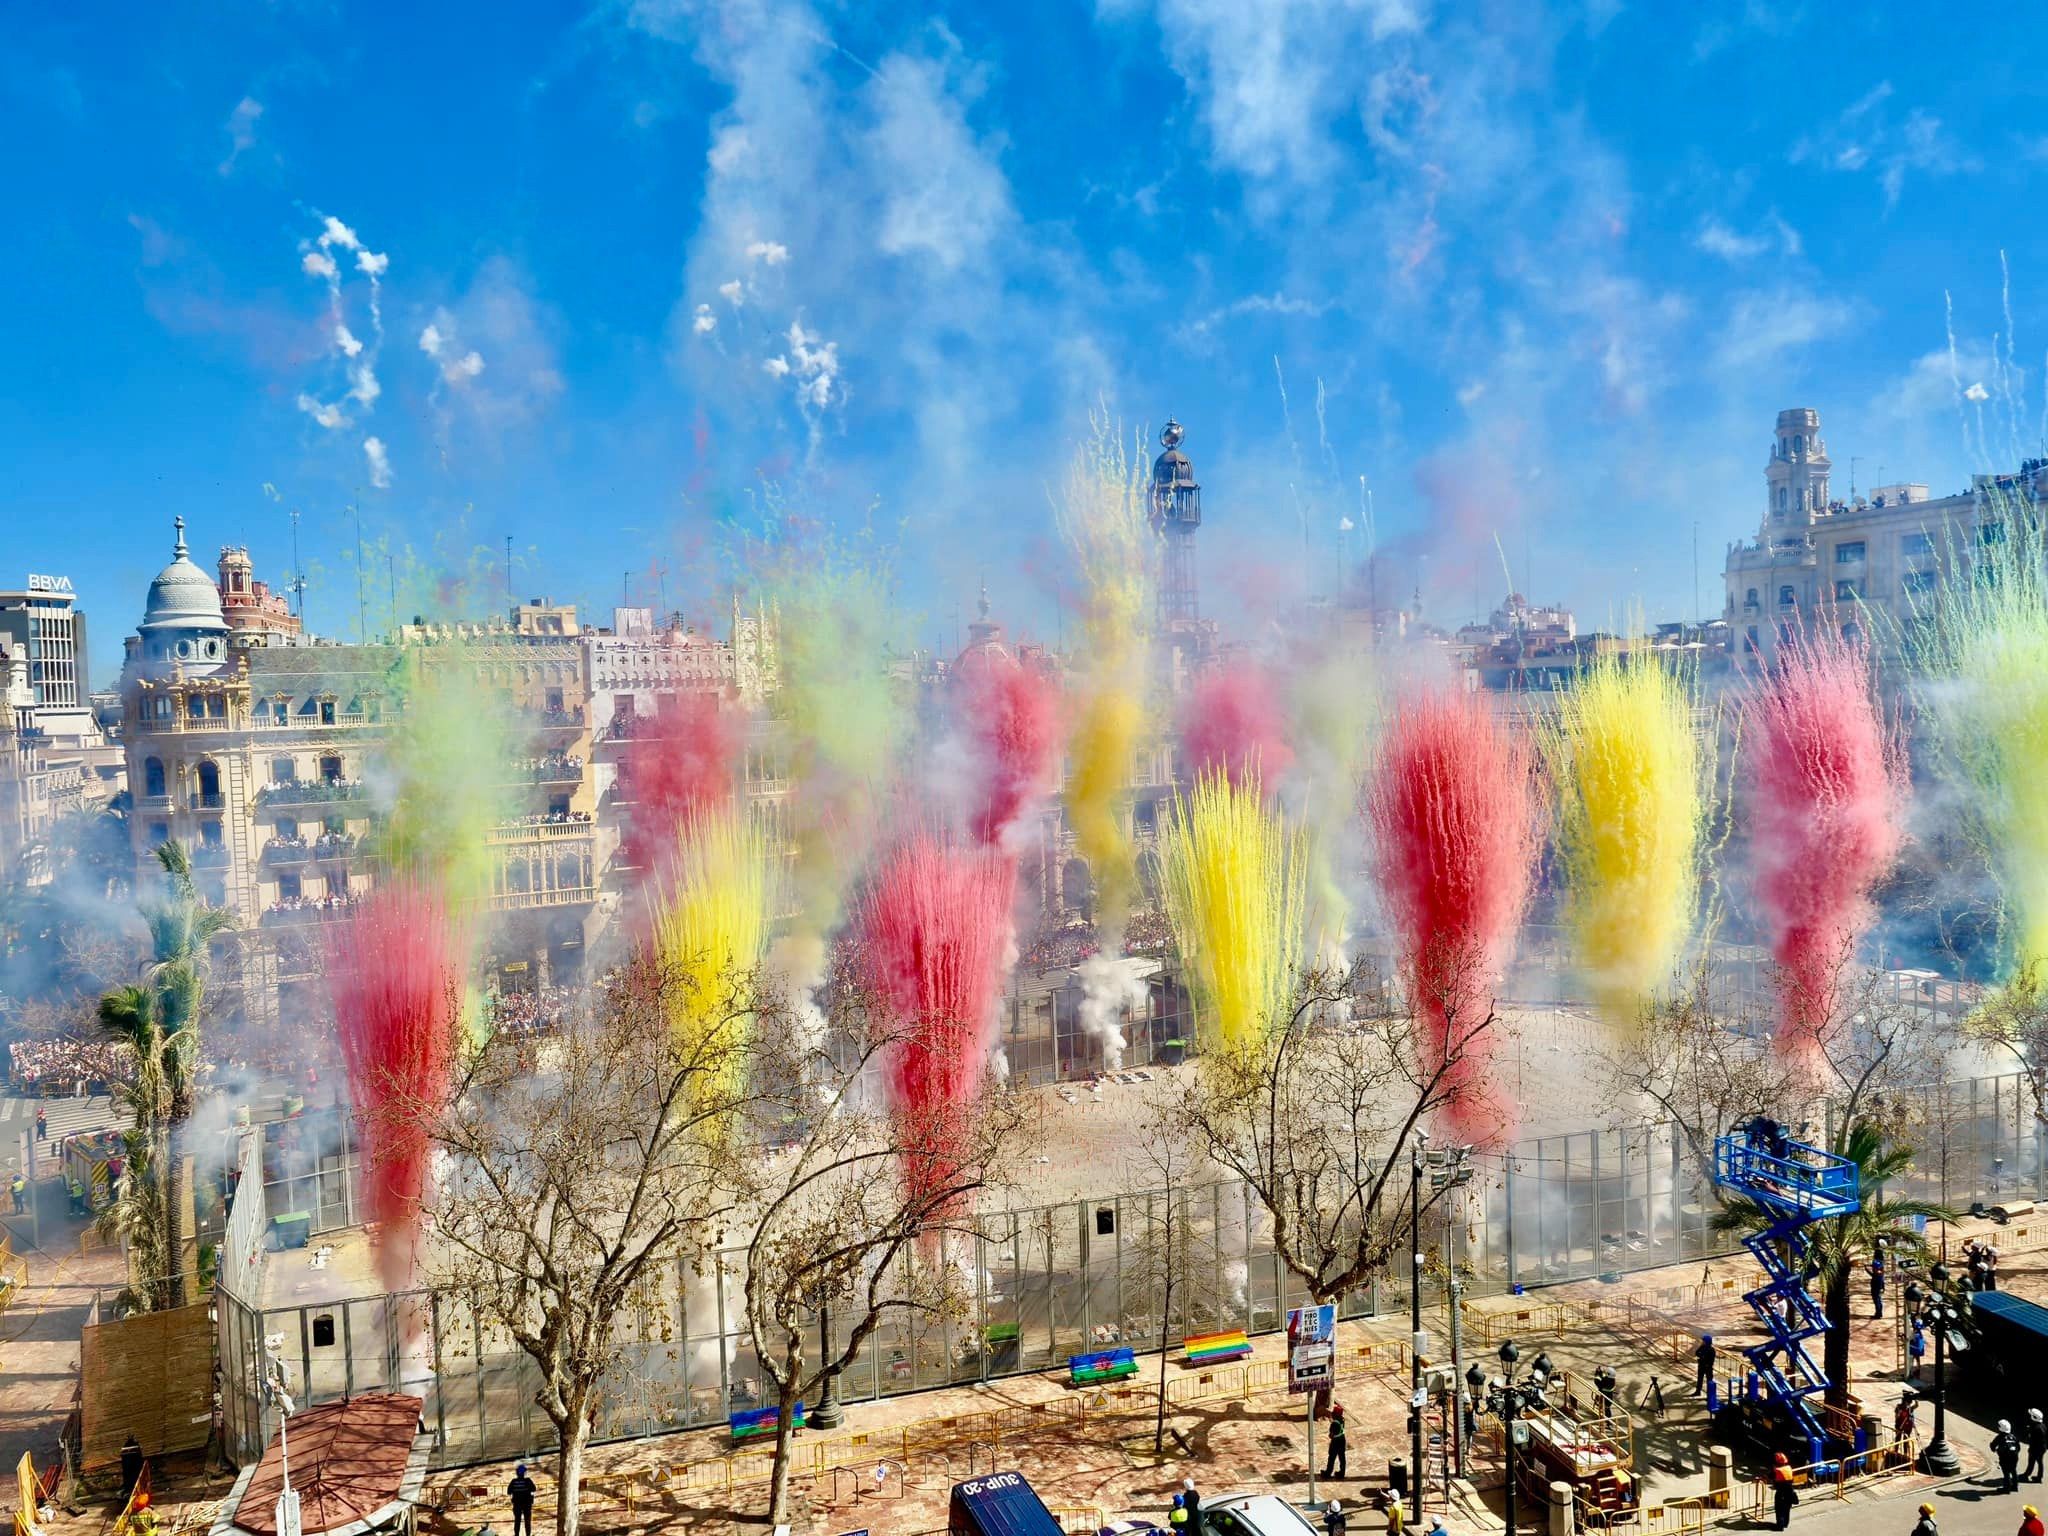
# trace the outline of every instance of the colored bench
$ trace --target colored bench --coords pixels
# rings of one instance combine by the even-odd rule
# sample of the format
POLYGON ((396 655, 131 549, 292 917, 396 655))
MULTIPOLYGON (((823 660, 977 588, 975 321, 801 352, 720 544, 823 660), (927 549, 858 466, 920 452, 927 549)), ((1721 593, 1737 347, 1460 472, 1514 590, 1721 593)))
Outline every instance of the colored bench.
POLYGON ((1252 1346, 1243 1330, 1233 1330, 1188 1337, 1184 1342, 1184 1364, 1191 1367, 1207 1367, 1243 1359, 1252 1355, 1252 1346))
MULTIPOLYGON (((778 1408, 772 1405, 763 1408, 735 1411, 729 1417, 730 1438, 735 1442, 764 1435, 774 1435, 779 1427, 780 1417, 778 1408)), ((805 1405, 799 1402, 794 1409, 794 1427, 798 1429, 805 1427, 805 1405)))
POLYGON ((1069 1357, 1070 1385, 1077 1387, 1121 1380, 1136 1375, 1139 1369, 1132 1348, 1125 1347, 1086 1353, 1069 1357))

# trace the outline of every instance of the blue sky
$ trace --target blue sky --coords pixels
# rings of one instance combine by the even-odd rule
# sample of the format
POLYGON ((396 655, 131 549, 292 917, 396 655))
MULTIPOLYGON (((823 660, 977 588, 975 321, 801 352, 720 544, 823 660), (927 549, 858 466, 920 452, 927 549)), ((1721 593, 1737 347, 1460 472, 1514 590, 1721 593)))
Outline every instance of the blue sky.
POLYGON ((770 495, 834 523, 902 525, 905 607, 916 639, 944 640, 984 571, 1001 614, 1049 638, 1065 573, 1045 493, 1098 398, 1135 427, 1178 415, 1205 488, 1204 602, 1247 634, 1334 575, 1365 476, 1380 540, 1423 580, 1431 616, 1452 623, 1500 596, 1498 537, 1521 583, 1601 624, 1639 600, 1655 618, 1692 609, 1694 528, 1710 610, 1724 542, 1755 531, 1772 413, 1792 403, 1820 408, 1840 488, 1914 478, 1944 490, 2040 447, 2048 262, 2031 233, 2048 173, 2048 113, 2026 74, 2039 36, 2024 7, 1971 14, 1917 5, 1432 5, 1426 0, 1110 0, 1098 4, 853 6, 818 0, 658 0, 596 5, 164 5, 17 11, 0 69, 0 168, 9 192, 0 335, 14 383, 0 409, 5 570, 71 573, 91 614, 101 682, 182 513, 201 557, 234 540, 282 580, 298 506, 316 627, 353 635, 355 505, 368 537, 445 553, 515 541, 515 588, 609 608, 623 585, 708 603, 728 579, 716 552, 770 495))

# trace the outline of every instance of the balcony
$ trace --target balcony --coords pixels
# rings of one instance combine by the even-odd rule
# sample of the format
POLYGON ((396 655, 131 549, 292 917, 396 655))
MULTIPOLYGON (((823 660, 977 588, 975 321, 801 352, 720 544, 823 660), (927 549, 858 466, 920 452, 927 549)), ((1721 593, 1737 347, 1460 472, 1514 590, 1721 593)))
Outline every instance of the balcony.
POLYGON ((597 899, 597 887, 592 885, 563 888, 495 893, 487 899, 486 905, 492 911, 506 911, 582 905, 589 905, 597 899))
POLYGON ((268 784, 259 789, 255 801, 259 808, 331 803, 361 798, 366 791, 360 781, 322 779, 268 784))
POLYGON ((260 921, 263 926, 294 926, 339 920, 351 915, 357 904, 355 897, 333 897, 285 899, 274 903, 262 913, 260 921))
POLYGON ((281 719, 268 712, 250 717, 249 726, 252 730, 263 731, 300 730, 381 727, 388 723, 388 717, 381 712, 343 711, 330 716, 290 714, 281 719))
POLYGON ((487 842, 494 845, 570 841, 591 838, 595 824, 589 813, 569 813, 566 817, 547 814, 512 819, 495 824, 487 832, 487 842))
POLYGON ((189 809, 196 811, 221 811, 225 809, 226 800, 223 792, 215 791, 207 792, 193 791, 188 798, 189 809))
POLYGON ((504 782, 513 786, 532 784, 575 784, 581 782, 585 766, 583 758, 579 755, 556 752, 534 757, 515 760, 509 765, 514 776, 504 782))
POLYGON ((543 729, 581 729, 586 721, 586 711, 581 705, 568 707, 532 711, 531 719, 543 729))
POLYGON ((217 869, 229 867, 231 861, 231 851, 224 845, 200 843, 190 851, 190 862, 195 869, 217 869))
POLYGON ((274 865, 293 865, 331 859, 344 859, 356 848, 359 839, 351 835, 330 835, 309 840, 303 836, 288 838, 274 836, 266 841, 263 851, 264 862, 274 865))

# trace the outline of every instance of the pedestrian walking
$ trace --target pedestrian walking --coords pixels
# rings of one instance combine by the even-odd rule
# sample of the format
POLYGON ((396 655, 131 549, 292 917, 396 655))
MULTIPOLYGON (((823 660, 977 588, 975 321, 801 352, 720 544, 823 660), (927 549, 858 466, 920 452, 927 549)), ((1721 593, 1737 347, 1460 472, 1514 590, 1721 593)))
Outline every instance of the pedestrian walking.
POLYGON ((1695 1395, 1703 1395, 1715 1374, 1716 1350, 1711 1333, 1702 1334, 1700 1343, 1694 1352, 1696 1364, 1695 1395))
POLYGON ((1327 1479, 1339 1479, 1348 1477, 1347 1464, 1348 1445, 1345 1412, 1342 1404, 1336 1404, 1330 1409, 1328 1448, 1322 1476, 1327 1479))
POLYGON ((2040 1408, 2030 1408, 2021 1430, 2021 1435, 2028 1454, 2027 1463, 2022 1476, 2027 1481, 2040 1484, 2043 1480, 2044 1452, 2048 1452, 2048 1423, 2040 1408))
POLYGON ((1928 1503, 1922 1503, 1918 1508, 1918 1518, 1910 1536, 1939 1536, 1934 1506, 1928 1503))
POLYGON ((1773 1498, 1776 1530, 1782 1531, 1788 1528, 1792 1510, 1799 1498, 1794 1480, 1794 1473, 1784 1452, 1774 1454, 1772 1474, 1773 1498))
POLYGON ((35 1139, 39 1142, 48 1142, 48 1129, 47 1112, 40 1106, 35 1113, 35 1139))
POLYGON ((1998 1420, 1990 1448, 2000 1467, 2000 1493, 2016 1492, 2020 1445, 2008 1420, 1998 1420))
POLYGON ((2038 1509, 2030 1504, 2023 1507, 2023 1516, 2018 1532, 2018 1536, 2044 1536, 2044 1526, 2038 1509))
POLYGON ((1406 1512, 1401 1497, 1397 1494, 1390 1493, 1386 1501, 1387 1530, 1388 1536, 1402 1536, 1405 1529, 1406 1512))
POLYGON ((1894 1421, 1894 1440, 1903 1443, 1916 1435, 1915 1417, 1918 1397, 1910 1391, 1901 1396, 1895 1408, 1894 1421))
POLYGON ((1873 1316, 1878 1319, 1882 1319, 1884 1315, 1884 1300, 1886 1276, 1885 1262, 1881 1250, 1871 1258, 1869 1265, 1869 1283, 1873 1306, 1873 1316))
POLYGON ((1334 1498, 1329 1501, 1323 1516, 1323 1523, 1326 1536, 1347 1536, 1347 1517, 1340 1500, 1334 1498))
POLYGON ((532 1536, 532 1514, 538 1487, 528 1475, 526 1463, 517 1463, 515 1475, 506 1488, 511 1502, 513 1527, 513 1536, 532 1536))
POLYGON ((1910 1364, 1908 1375, 1908 1380, 1919 1380, 1926 1350, 1926 1342, 1924 1330, 1920 1322, 1916 1319, 1912 1326, 1909 1338, 1908 1349, 1910 1364))

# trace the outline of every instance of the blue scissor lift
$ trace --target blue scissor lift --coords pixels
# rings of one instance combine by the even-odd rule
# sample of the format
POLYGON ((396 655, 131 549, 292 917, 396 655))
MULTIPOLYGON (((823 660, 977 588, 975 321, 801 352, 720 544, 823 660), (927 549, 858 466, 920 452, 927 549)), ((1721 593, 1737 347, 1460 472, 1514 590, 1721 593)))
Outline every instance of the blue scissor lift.
POLYGON ((1782 1408, 1807 1443, 1809 1464, 1830 1459, 1827 1436, 1809 1401, 1828 1387, 1827 1377, 1806 1349, 1807 1342, 1827 1332, 1821 1307, 1806 1291, 1804 1276, 1808 1245, 1803 1231, 1813 1222, 1854 1212, 1861 1206, 1857 1169, 1851 1161, 1792 1139, 1773 1121, 1759 1117, 1737 1126, 1733 1133, 1716 1139, 1715 1182, 1722 1189, 1747 1198, 1771 1215, 1771 1225, 1743 1240, 1766 1274, 1766 1283, 1744 1296, 1771 1337, 1744 1351, 1768 1400, 1782 1408))

